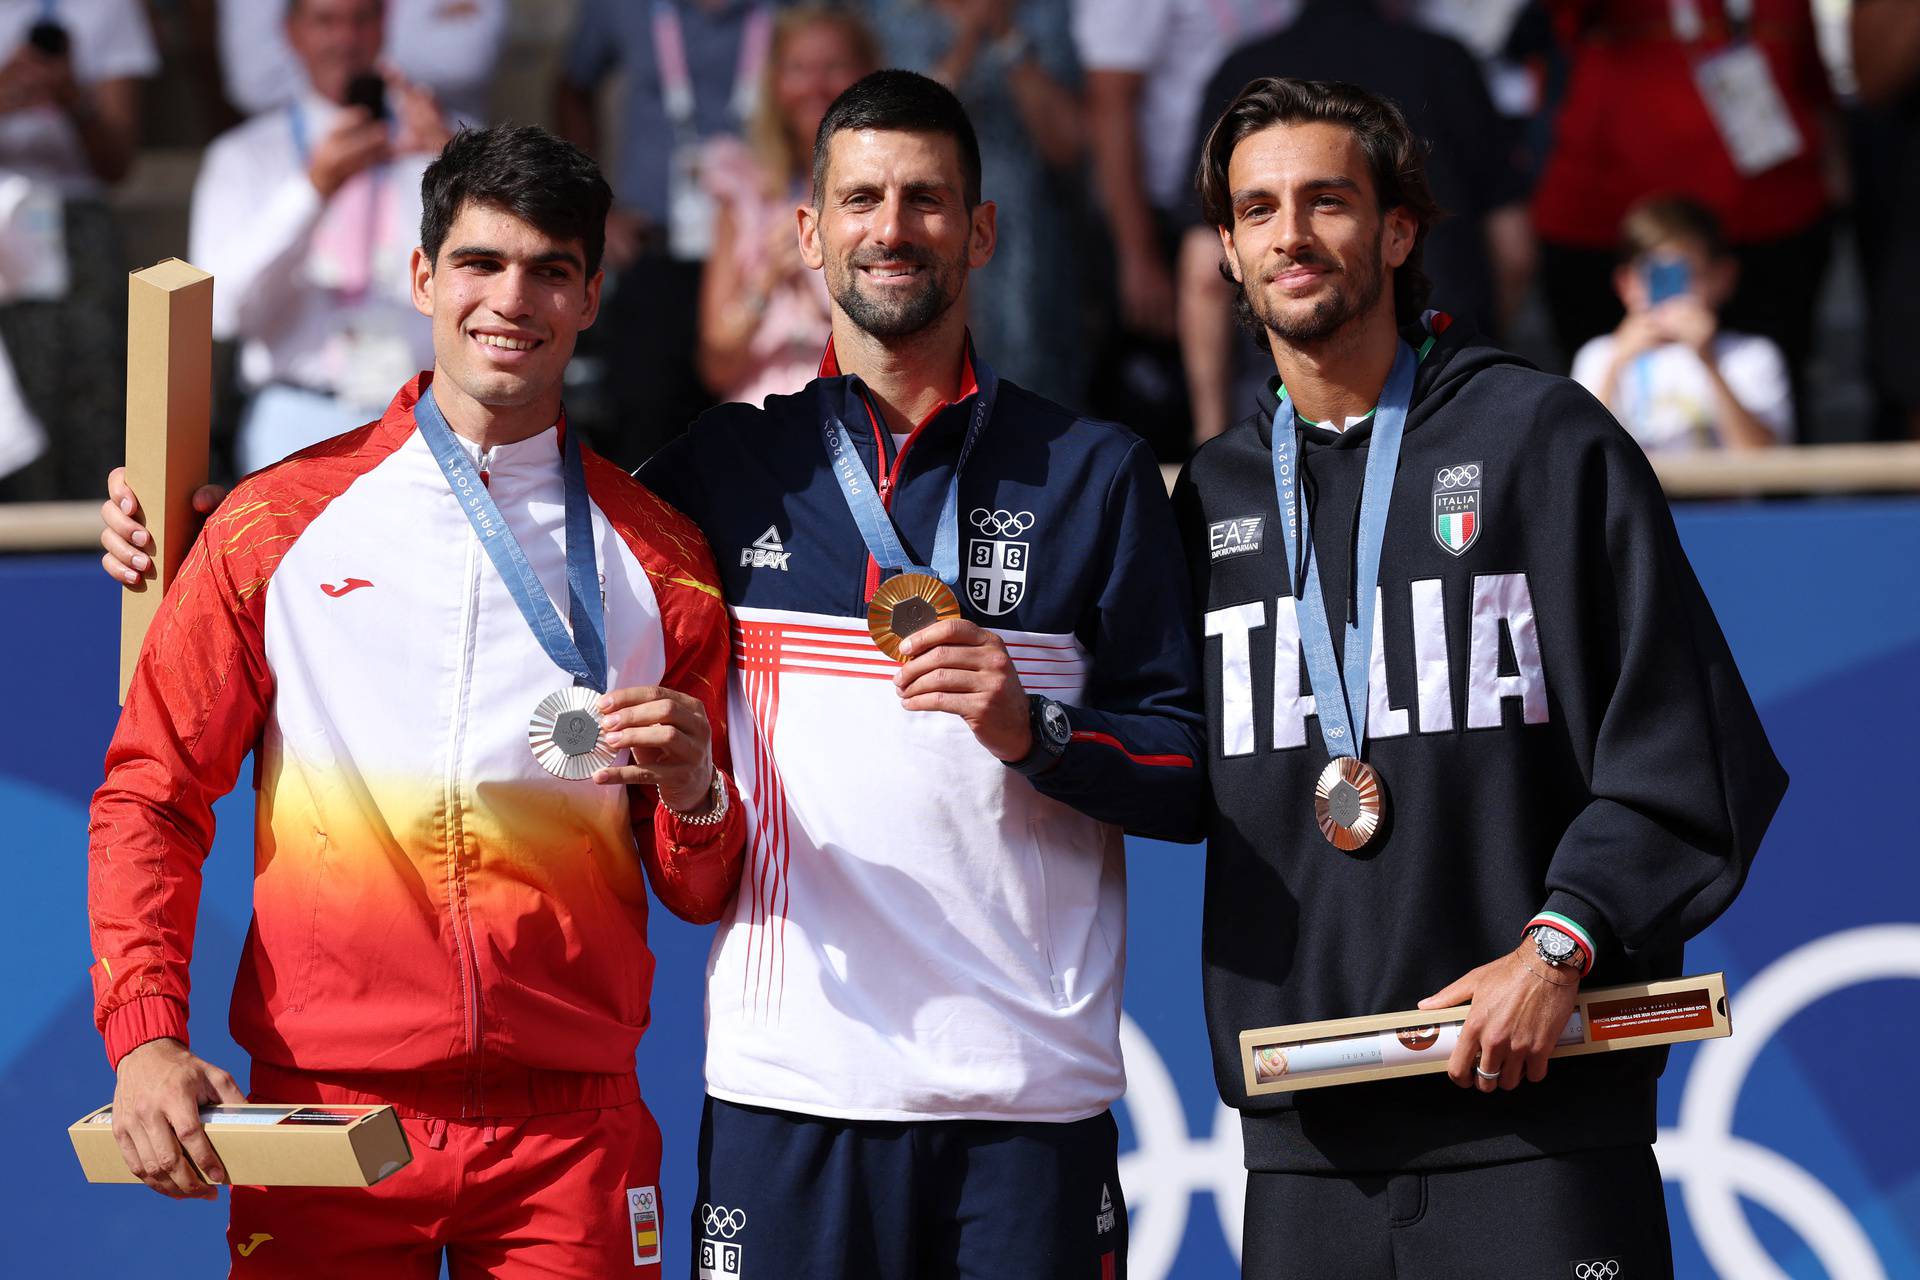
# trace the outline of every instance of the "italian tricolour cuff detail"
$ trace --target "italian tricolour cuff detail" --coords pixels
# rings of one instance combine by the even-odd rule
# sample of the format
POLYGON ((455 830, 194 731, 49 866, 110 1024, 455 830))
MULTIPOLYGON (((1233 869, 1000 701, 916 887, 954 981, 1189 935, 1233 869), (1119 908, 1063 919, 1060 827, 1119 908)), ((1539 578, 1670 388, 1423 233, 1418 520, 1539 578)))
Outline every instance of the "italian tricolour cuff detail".
POLYGON ((1595 961, 1595 948, 1591 937, 1585 929, 1572 919, 1558 912, 1542 911, 1534 916, 1523 929, 1523 935, 1530 935, 1536 927, 1544 924, 1555 928, 1571 937, 1584 956, 1581 978, 1590 977, 1595 961))

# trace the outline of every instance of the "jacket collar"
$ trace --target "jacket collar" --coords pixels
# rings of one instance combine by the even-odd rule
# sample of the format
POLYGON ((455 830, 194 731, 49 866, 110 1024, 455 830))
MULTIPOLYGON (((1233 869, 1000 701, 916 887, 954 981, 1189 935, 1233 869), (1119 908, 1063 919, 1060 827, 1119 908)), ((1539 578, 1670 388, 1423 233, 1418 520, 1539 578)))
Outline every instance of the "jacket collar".
MULTIPOLYGON (((895 452, 891 436, 859 375, 841 373, 832 339, 828 339, 814 386, 822 412, 840 417, 859 452, 885 460, 893 460, 895 452)), ((956 399, 937 403, 912 430, 899 452, 927 443, 952 443, 956 448, 970 421, 978 399, 984 399, 986 414, 992 415, 997 401, 998 379, 992 368, 977 354, 969 330, 966 340, 962 381, 956 399)))
MULTIPOLYGON (((1425 373, 1428 367, 1427 356, 1454 321, 1447 313, 1429 309, 1415 323, 1401 329, 1401 337, 1413 347, 1420 361, 1420 373, 1425 373)), ((1300 419, 1295 416, 1306 438, 1314 444, 1341 447, 1358 447, 1371 438, 1372 416, 1339 431, 1300 419)), ((1273 419, 1279 408, 1282 381, 1277 373, 1268 377, 1255 396, 1255 426, 1261 441, 1270 445, 1273 419)), ((1425 388, 1417 373, 1414 394, 1416 403, 1425 388)))

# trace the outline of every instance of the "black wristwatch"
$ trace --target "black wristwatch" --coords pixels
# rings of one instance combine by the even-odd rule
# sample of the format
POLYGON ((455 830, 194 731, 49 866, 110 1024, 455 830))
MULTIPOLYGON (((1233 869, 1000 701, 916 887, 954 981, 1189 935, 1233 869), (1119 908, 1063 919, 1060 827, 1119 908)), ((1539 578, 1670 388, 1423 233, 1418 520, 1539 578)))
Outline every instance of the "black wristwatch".
POLYGON ((1006 762, 1008 767, 1024 776, 1031 777, 1044 772, 1056 764, 1071 740, 1071 729, 1065 707, 1058 702, 1040 695, 1029 695, 1029 718, 1032 742, 1029 752, 1018 760, 1006 762))
POLYGON ((1578 945, 1569 934, 1549 924, 1543 923, 1536 926, 1530 933, 1537 953, 1542 960, 1554 968, 1570 967, 1576 974, 1583 971, 1582 957, 1578 945))

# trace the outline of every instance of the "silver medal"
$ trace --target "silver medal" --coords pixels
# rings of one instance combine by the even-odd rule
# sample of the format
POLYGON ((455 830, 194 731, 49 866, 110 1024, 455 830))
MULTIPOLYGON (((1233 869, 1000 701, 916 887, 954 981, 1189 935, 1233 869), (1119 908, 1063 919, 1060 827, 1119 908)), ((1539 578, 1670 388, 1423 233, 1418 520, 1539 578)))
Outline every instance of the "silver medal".
POLYGON ((590 688, 573 686, 545 697, 536 709, 529 726, 529 742, 536 761, 550 773, 567 780, 584 780, 614 763, 615 753, 603 743, 601 722, 596 707, 602 695, 590 688))

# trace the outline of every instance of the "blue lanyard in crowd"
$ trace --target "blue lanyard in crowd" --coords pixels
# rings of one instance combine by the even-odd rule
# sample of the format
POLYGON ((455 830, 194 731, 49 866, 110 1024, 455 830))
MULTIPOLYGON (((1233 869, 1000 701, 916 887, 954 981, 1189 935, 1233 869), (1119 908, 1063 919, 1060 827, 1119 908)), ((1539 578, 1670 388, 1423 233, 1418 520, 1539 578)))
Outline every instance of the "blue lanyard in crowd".
MULTIPOLYGON (((830 409, 824 415, 823 430, 828 458, 866 547, 878 566, 889 573, 930 573, 952 588, 960 579, 958 506, 960 478, 967 459, 984 431, 992 412, 996 386, 994 375, 982 362, 973 361, 977 388, 973 412, 956 461, 939 519, 931 566, 915 565, 909 557, 840 417, 830 409)), ((853 395, 864 394, 856 385, 853 395)), ((885 466, 884 454, 877 461, 885 466)))
POLYGON ((303 167, 309 166, 311 162, 311 144, 304 111, 297 99, 288 104, 289 123, 296 152, 303 167))
POLYGON ((563 430, 563 472, 565 492, 565 545, 572 635, 567 630, 514 535, 443 416, 429 386, 415 405, 415 421, 485 550, 526 621, 555 665, 572 675, 575 683, 605 693, 608 684, 604 625, 582 458, 575 433, 563 430))
POLYGON ((1344 673, 1336 666, 1332 637, 1310 531, 1310 513, 1298 499, 1299 469, 1293 404, 1283 385, 1272 428, 1272 462, 1288 564, 1300 605, 1299 632, 1324 742, 1332 756, 1358 756, 1364 745, 1368 712, 1374 616, 1381 554, 1418 357, 1402 340, 1375 413, 1365 473, 1355 551, 1356 617, 1348 621, 1342 653, 1344 673))

